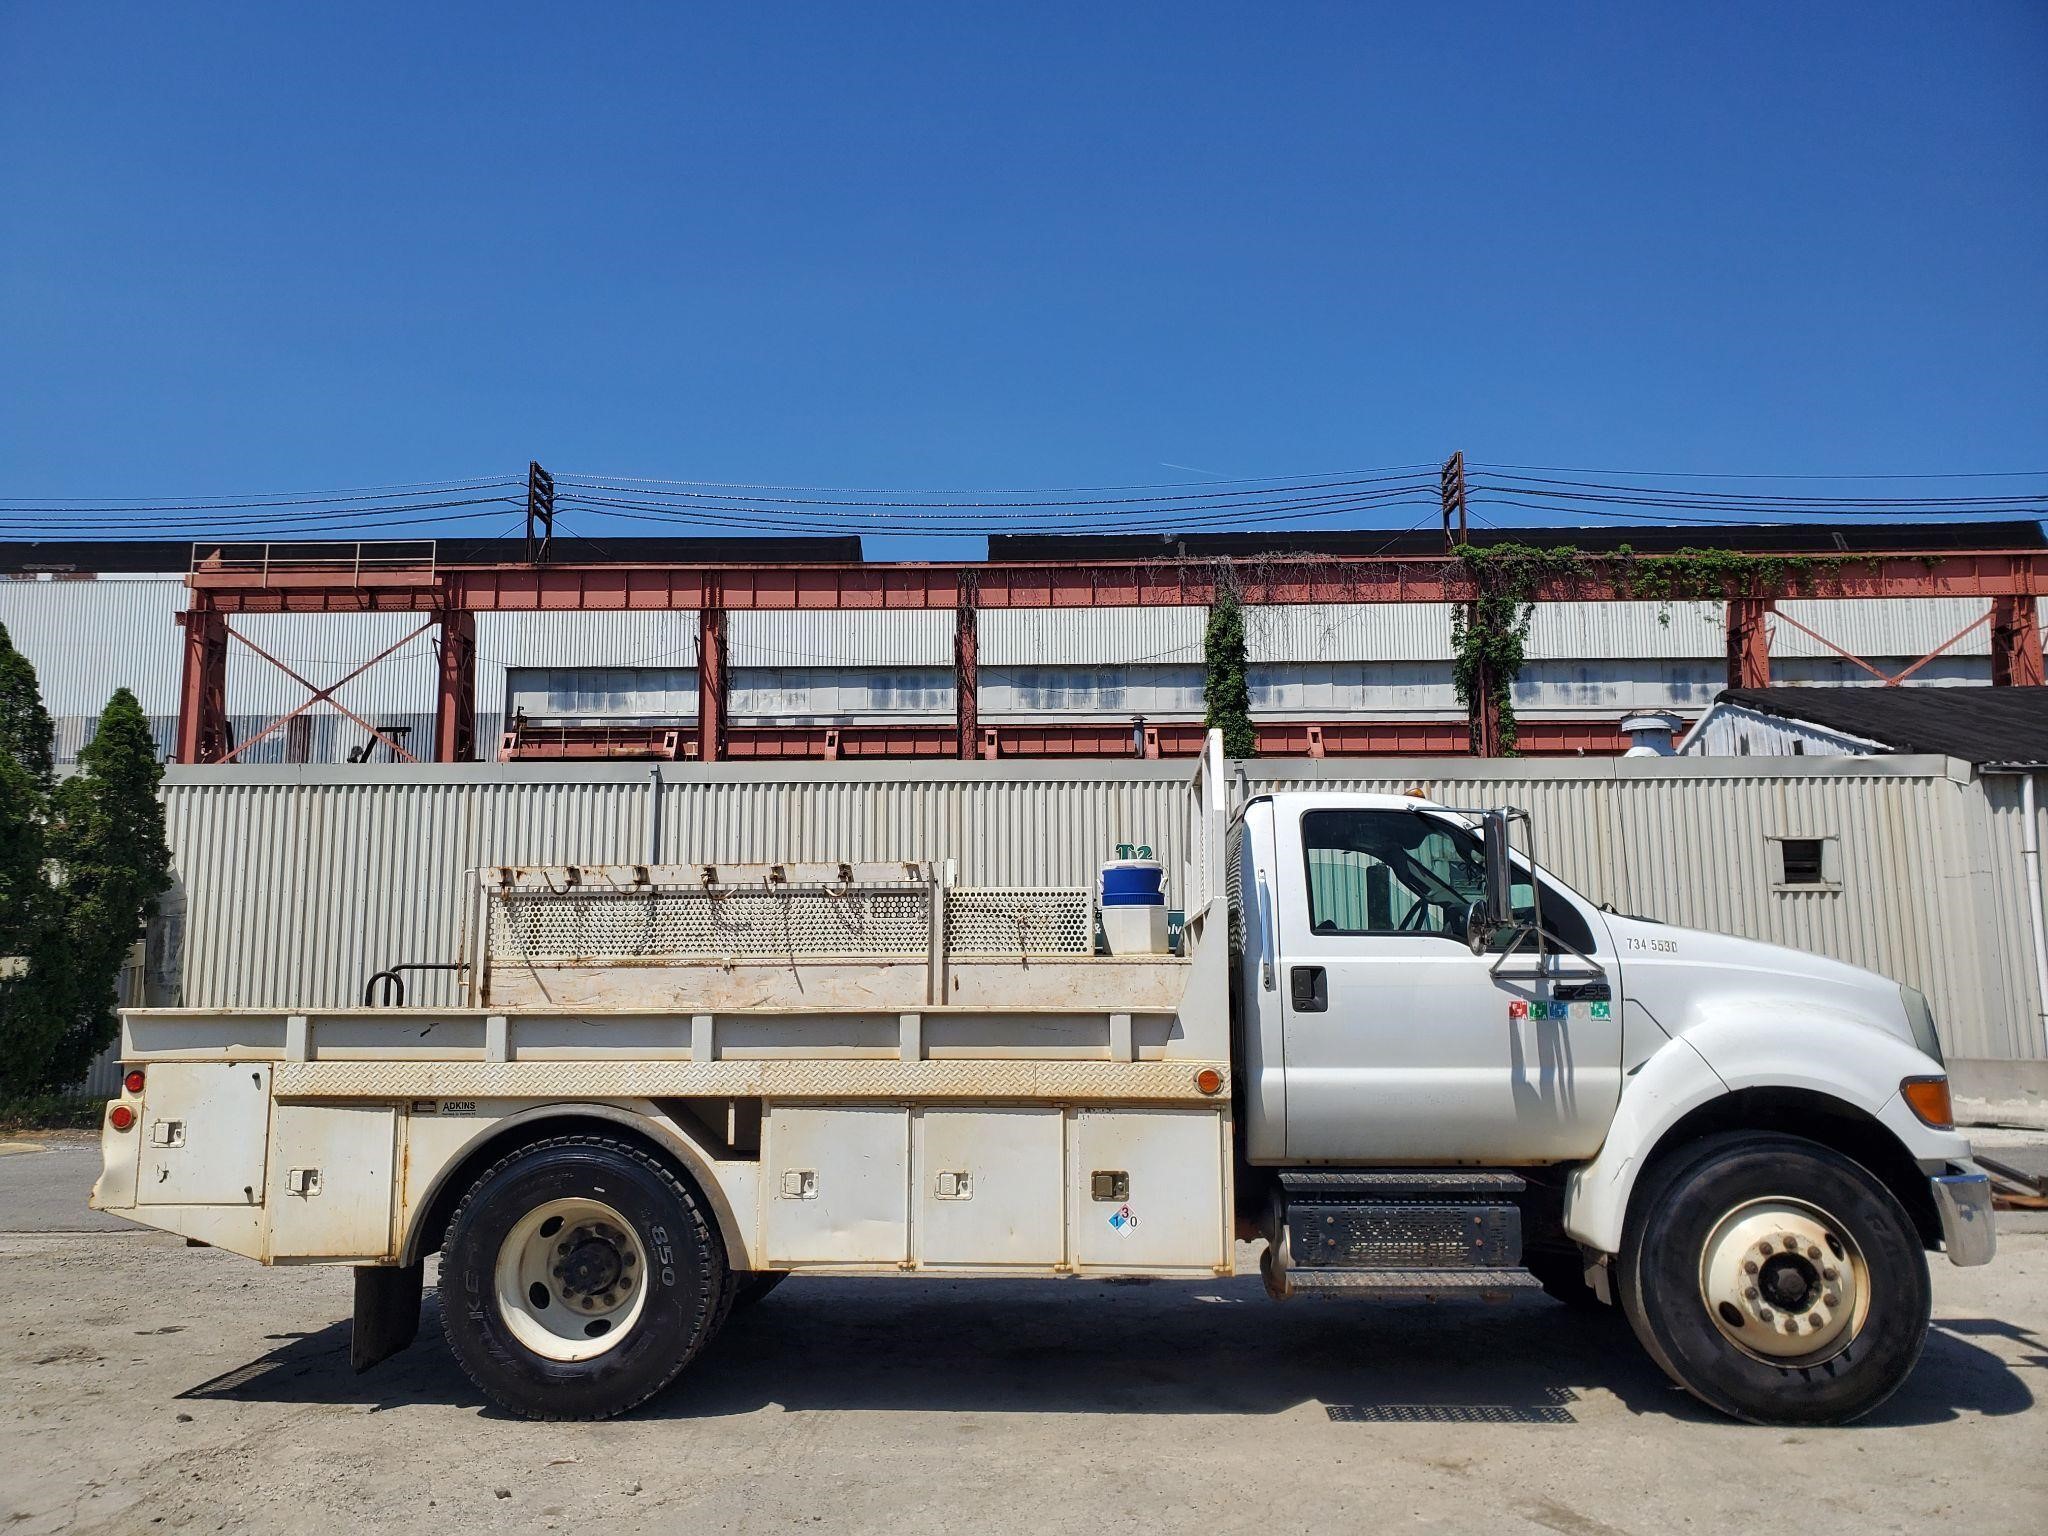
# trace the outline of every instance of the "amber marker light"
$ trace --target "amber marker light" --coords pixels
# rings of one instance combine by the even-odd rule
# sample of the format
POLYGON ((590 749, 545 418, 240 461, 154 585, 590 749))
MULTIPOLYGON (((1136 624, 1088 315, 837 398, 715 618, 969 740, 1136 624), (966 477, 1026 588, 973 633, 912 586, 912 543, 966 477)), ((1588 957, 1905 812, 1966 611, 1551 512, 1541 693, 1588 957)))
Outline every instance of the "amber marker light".
POLYGON ((1220 1092, 1223 1085, 1222 1073, 1212 1067, 1205 1067, 1198 1070, 1194 1077, 1194 1082, 1199 1092, 1205 1095, 1212 1096, 1220 1092))
POLYGON ((1944 1076, 1909 1077, 1901 1082, 1901 1095, 1917 1117, 1931 1128, 1946 1130, 1953 1129, 1953 1113, 1948 1079, 1944 1076))

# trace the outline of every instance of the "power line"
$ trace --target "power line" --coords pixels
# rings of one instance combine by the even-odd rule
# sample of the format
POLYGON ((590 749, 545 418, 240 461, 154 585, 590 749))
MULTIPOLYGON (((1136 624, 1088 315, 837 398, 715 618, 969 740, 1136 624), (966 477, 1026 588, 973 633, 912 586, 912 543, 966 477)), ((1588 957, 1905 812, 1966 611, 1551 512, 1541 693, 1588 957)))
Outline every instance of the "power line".
POLYGON ((1855 482, 1862 481, 1957 480, 2004 478, 2048 478, 2048 470, 1969 471, 1910 473, 1859 473, 1837 474, 1632 470, 1544 465, 1487 463, 1471 461, 1471 468, 1504 471, 1529 471, 1557 474, 1627 475, 1644 478, 1855 482))

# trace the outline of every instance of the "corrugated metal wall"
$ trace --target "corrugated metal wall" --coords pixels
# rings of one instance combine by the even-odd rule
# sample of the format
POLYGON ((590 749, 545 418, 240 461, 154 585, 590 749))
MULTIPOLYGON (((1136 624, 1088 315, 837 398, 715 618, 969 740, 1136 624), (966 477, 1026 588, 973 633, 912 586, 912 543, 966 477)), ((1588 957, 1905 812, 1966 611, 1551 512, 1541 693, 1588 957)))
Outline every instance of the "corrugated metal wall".
POLYGON ((1961 1058, 2048 1059, 2038 1027, 2016 792, 2006 780, 1972 781, 1964 764, 1924 757, 1844 761, 1605 760, 1511 763, 1333 761, 1250 765, 1253 782, 1270 787, 1403 791, 1418 788, 1440 801, 1466 805, 1518 804, 1533 811, 1539 861, 1588 897, 1670 922, 1784 944, 1862 965, 1920 987, 1932 999, 1950 1053, 1961 1058), (1779 889, 1776 838, 1838 838, 1842 878, 1836 892, 1779 889))
MULTIPOLYGON (((1918 986, 1931 997, 1954 1056, 2043 1060, 2015 781, 1971 779, 1963 766, 1940 758, 1733 761, 1587 759, 1560 762, 1268 761, 1246 765, 1253 786, 1424 792, 1453 805, 1521 804, 1535 813, 1539 860, 1590 898, 1668 921, 1792 945, 1866 966, 1918 986), (1776 838, 1839 839, 1840 890, 1780 890, 1776 838)), ((655 769, 520 764, 487 768, 171 769, 164 793, 186 910, 182 997, 192 1006, 338 1006, 356 999, 368 974, 395 961, 456 958, 466 868, 502 862, 636 862, 648 858, 655 769)), ((1187 777, 1184 765, 1104 762, 1055 765, 662 766, 661 859, 672 863, 952 857, 967 884, 1086 885, 1118 843, 1149 843, 1168 866, 1172 901, 1180 902, 1187 777)), ((454 983, 435 977, 415 984, 417 1000, 448 1002, 454 983)))
MULTIPOLYGON (((921 763, 833 768, 412 767, 365 770, 172 768, 163 794, 185 914, 181 999, 190 1006, 341 1006, 356 1002, 368 975, 395 962, 459 959, 466 869, 498 863, 641 862, 649 859, 656 776, 662 783, 659 860, 673 862, 952 858, 964 884, 1087 886, 1118 843, 1149 843, 1166 863, 1174 901, 1185 858, 1186 769, 1174 764, 1025 765, 999 770, 921 763)), ((447 1004, 457 993, 451 978, 432 976, 411 981, 413 1000, 447 1004)))

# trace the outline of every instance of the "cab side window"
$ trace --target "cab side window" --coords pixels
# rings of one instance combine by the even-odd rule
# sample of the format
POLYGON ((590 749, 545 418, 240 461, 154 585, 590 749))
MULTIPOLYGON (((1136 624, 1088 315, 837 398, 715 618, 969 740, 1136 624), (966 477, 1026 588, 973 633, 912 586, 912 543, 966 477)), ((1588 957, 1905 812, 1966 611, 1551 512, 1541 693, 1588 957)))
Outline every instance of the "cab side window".
POLYGON ((1421 934, 1463 939, 1468 908, 1484 891, 1484 866, 1477 841, 1438 819, 1400 810, 1332 810, 1306 812, 1302 824, 1311 929, 1318 935, 1421 934))

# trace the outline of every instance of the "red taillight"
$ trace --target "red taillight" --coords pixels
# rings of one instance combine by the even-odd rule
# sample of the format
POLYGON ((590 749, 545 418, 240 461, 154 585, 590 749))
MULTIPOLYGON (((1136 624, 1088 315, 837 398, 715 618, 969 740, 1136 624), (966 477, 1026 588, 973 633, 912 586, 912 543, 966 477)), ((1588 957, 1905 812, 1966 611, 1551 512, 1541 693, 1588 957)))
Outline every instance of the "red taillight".
POLYGON ((145 1073, 139 1069, 129 1070, 122 1081, 125 1091, 131 1094, 141 1094, 145 1084, 145 1073))
POLYGON ((115 1104, 109 1114, 109 1122, 115 1130, 125 1132, 135 1124, 137 1118, 134 1110, 125 1104, 115 1104))

